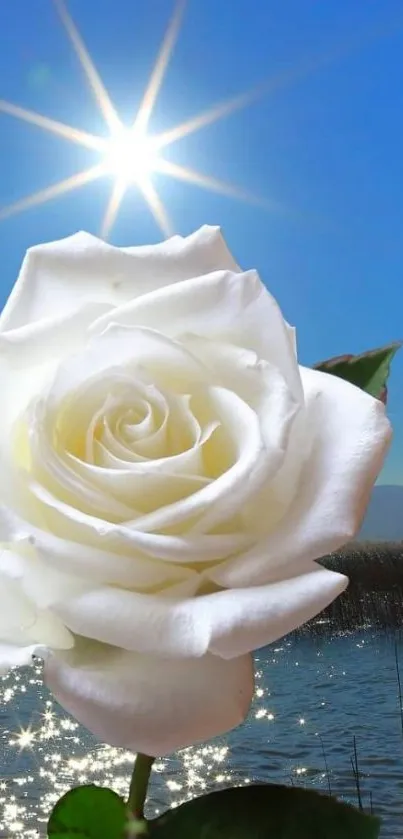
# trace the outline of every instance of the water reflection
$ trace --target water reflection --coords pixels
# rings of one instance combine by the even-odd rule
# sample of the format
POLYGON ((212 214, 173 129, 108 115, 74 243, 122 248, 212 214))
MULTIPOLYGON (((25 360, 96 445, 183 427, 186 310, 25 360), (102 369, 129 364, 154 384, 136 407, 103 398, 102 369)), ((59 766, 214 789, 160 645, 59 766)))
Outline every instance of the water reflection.
MULTIPOLYGON (((354 736, 356 737, 360 788, 364 806, 369 809, 371 805, 385 820, 384 837, 395 837, 403 815, 403 741, 400 725, 398 694, 393 642, 382 634, 361 631, 329 639, 290 638, 277 647, 260 651, 257 657, 257 686, 255 700, 247 723, 227 737, 196 748, 188 749, 155 764, 149 813, 156 813, 205 791, 236 783, 249 783, 253 780, 277 781, 318 788, 357 802, 357 788, 351 764, 354 736)), ((2 713, 0 803, 0 836, 33 839, 46 835, 46 818, 53 804, 63 792, 74 785, 93 782, 111 787, 124 796, 127 792, 133 757, 129 752, 98 744, 88 733, 56 706, 42 685, 40 667, 24 671, 15 671, 1 682, 2 713)), ((403 664, 403 645, 399 640, 399 653, 403 664)))
MULTIPOLYGON (((353 578, 349 598, 332 606, 314 626, 256 654, 257 681, 255 698, 247 723, 228 736, 209 744, 185 750, 154 765, 149 811, 152 815, 200 793, 236 783, 247 784, 254 780, 290 783, 324 790, 357 804, 357 776, 352 767, 356 737, 359 791, 365 808, 372 807, 384 820, 383 839, 400 838, 403 813, 403 736, 394 644, 395 630, 387 632, 375 628, 385 625, 388 603, 397 603, 390 626, 402 625, 403 595, 402 551, 381 557, 386 582, 379 581, 379 571, 373 563, 362 574, 362 551, 351 570, 352 557, 343 560, 353 578), (367 629, 357 628, 364 616, 367 629)), ((0 735, 0 837, 20 839, 37 839, 46 835, 47 815, 60 795, 74 785, 93 782, 113 788, 125 797, 133 762, 133 754, 97 743, 92 736, 59 708, 43 686, 40 666, 13 672, 0 681, 1 730, 0 735)), ((398 635, 397 647, 403 683, 403 640, 398 635)), ((334 567, 334 556, 324 561, 334 567)))

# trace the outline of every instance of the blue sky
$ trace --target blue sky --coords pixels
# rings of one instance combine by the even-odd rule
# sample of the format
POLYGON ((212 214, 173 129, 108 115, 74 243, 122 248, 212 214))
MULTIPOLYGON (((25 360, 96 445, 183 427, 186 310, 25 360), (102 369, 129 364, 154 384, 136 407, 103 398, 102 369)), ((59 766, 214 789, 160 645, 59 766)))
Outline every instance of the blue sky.
MULTIPOLYGON (((257 267, 262 278, 279 301, 288 320, 297 326, 300 360, 307 364, 346 352, 359 352, 403 337, 403 114, 401 95, 403 84, 403 14, 401 1, 289 0, 271 4, 255 0, 189 0, 178 40, 149 127, 150 133, 162 131, 217 103, 268 80, 275 79, 271 91, 248 106, 168 147, 166 158, 234 184, 278 205, 272 211, 155 175, 154 181, 179 233, 185 235, 204 223, 220 224, 237 259, 245 267, 257 267)), ((17 0, 0 4, 0 98, 96 134, 107 133, 80 66, 51 0, 17 0)), ((121 117, 130 124, 137 109, 173 9, 172 0, 69 0, 68 6, 121 117)), ((0 112, 0 207, 96 163, 98 155, 0 112)), ((6 300, 27 246, 85 229, 97 234, 112 183, 106 178, 80 190, 0 222, 1 304, 6 300)), ((162 235, 143 201, 133 188, 126 198, 109 239, 119 245, 158 241, 162 235)), ((390 384, 389 414, 395 427, 395 439, 380 482, 403 484, 403 350, 395 362, 390 384)))

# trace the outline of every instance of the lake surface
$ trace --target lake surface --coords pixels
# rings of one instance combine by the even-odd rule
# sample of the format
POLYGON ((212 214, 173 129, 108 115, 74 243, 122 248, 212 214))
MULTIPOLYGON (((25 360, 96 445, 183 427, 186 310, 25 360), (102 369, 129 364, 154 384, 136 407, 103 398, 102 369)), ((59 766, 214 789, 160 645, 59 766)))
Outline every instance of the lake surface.
MULTIPOLYGON (((403 682, 403 636, 369 629, 329 637, 291 636, 281 643, 260 651, 256 656, 257 688, 254 704, 247 722, 229 735, 203 746, 189 749, 156 764, 152 779, 149 814, 160 811, 175 802, 230 783, 263 780, 297 784, 328 791, 357 804, 357 792, 351 763, 354 735, 356 739, 361 793, 364 807, 370 807, 383 818, 382 839, 403 839, 403 741, 396 664, 396 648, 403 682)), ((125 795, 133 761, 130 753, 99 744, 59 708, 42 686, 39 667, 14 672, 0 682, 1 717, 0 766, 0 837, 34 839, 46 835, 46 817, 56 799, 72 785, 91 782, 108 785, 125 795)))

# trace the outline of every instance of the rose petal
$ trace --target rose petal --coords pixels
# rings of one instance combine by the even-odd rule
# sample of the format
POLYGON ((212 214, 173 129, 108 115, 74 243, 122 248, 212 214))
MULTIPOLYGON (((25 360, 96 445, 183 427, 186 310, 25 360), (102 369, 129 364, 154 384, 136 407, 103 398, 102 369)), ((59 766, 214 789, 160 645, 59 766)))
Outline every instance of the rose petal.
POLYGON ((312 562, 297 566, 294 576, 264 586, 218 592, 208 595, 179 599, 152 596, 120 591, 106 586, 56 605, 55 611, 72 632, 131 651, 173 658, 199 657, 210 651, 225 658, 235 657, 275 641, 292 631, 319 613, 346 588, 348 581, 345 576, 324 569, 312 562))
POLYGON ((214 464, 220 463, 224 455, 226 461, 216 479, 183 500, 160 509, 135 521, 136 530, 146 532, 158 530, 198 517, 191 531, 205 533, 241 511, 245 504, 257 495, 259 490, 273 478, 282 463, 285 453, 285 443, 289 429, 295 415, 296 406, 278 371, 274 367, 269 378, 271 389, 269 403, 271 407, 270 422, 265 435, 259 418, 254 411, 233 392, 222 388, 209 388, 208 398, 212 406, 212 415, 219 418, 223 434, 211 437, 210 442, 212 448, 207 457, 214 464), (226 449, 229 454, 225 457, 226 449))
POLYGON ((198 657, 203 655, 208 651, 211 634, 210 622, 205 620, 204 612, 198 605, 205 598, 194 598, 198 588, 199 582, 197 578, 188 582, 188 599, 146 595, 105 586, 94 589, 74 598, 66 599, 54 605, 54 611, 73 633, 124 649, 154 656, 168 657, 172 659, 198 657))
POLYGON ((197 601, 205 622, 211 626, 210 651, 225 658, 232 658, 274 642, 301 626, 317 615, 345 590, 349 580, 343 575, 322 568, 314 563, 302 566, 299 574, 288 579, 282 579, 269 585, 252 588, 222 591, 197 601))
POLYGON ((111 521, 120 521, 134 517, 136 511, 134 507, 129 507, 108 492, 90 482, 86 477, 79 473, 67 462, 62 459, 54 448, 51 431, 48 427, 46 413, 43 403, 39 403, 33 412, 29 427, 29 438, 31 462, 30 473, 33 477, 30 481, 31 492, 40 500, 42 485, 57 498, 90 514, 104 516, 111 521))
POLYGON ((256 271, 237 273, 226 271, 216 271, 208 276, 200 276, 182 283, 146 294, 100 317, 91 328, 92 334, 100 334, 111 322, 129 326, 140 326, 157 330, 173 338, 180 339, 187 334, 226 341, 256 352, 258 357, 275 365, 284 377, 295 399, 300 401, 302 394, 301 382, 295 352, 294 333, 285 321, 277 303, 262 283, 256 271))
POLYGON ((67 314, 57 313, 54 317, 9 331, 0 331, 0 391, 8 397, 3 399, 0 420, 0 445, 4 446, 9 440, 11 428, 17 417, 23 413, 33 398, 42 392, 51 381, 58 363, 74 347, 75 353, 83 346, 87 338, 88 325, 107 308, 104 304, 88 303, 67 314))
POLYGON ((0 644, 9 645, 17 647, 31 647, 31 643, 63 649, 68 649, 74 644, 71 634, 57 615, 46 609, 42 609, 38 607, 32 595, 29 584, 24 576, 24 558, 13 551, 3 550, 0 557, 0 644))
MULTIPOLYGON (((143 549, 144 541, 141 531, 157 530, 199 517, 198 530, 202 532, 232 516, 261 488, 274 477, 285 455, 285 441, 297 407, 292 395, 275 367, 270 366, 266 372, 264 387, 273 422, 267 424, 266 433, 262 432, 261 422, 252 409, 231 391, 210 387, 206 395, 212 414, 211 419, 220 421, 224 430, 219 443, 214 445, 214 458, 211 453, 209 459, 220 463, 227 449, 234 452, 235 463, 229 458, 217 479, 185 498, 138 518, 133 516, 138 534, 131 537, 138 540, 138 548, 143 549)), ((70 359, 60 367, 47 399, 46 408, 52 423, 52 413, 56 418, 62 404, 72 390, 73 394, 94 376, 98 376, 111 365, 130 361, 134 355, 139 364, 143 359, 149 369, 153 364, 163 383, 165 375, 173 376, 177 387, 193 388, 198 377, 202 385, 207 372, 192 355, 177 343, 146 328, 134 328, 111 325, 93 341, 87 352, 70 359)), ((31 490, 42 503, 51 506, 64 517, 70 502, 68 498, 58 498, 53 489, 34 482, 31 490)), ((71 519, 78 519, 80 513, 96 513, 83 507, 78 511, 71 509, 68 514, 71 519)), ((75 435, 80 433, 79 413, 75 410, 75 435)), ((45 461, 50 464, 51 460, 49 456, 45 461)), ((147 543, 151 545, 151 533, 147 543)))
MULTIPOLYGON (((111 498, 111 511, 114 498, 127 505, 132 504, 138 512, 147 513, 177 501, 205 486, 211 479, 203 474, 203 446, 217 428, 218 422, 206 423, 202 429, 185 405, 181 411, 179 405, 172 405, 168 416, 169 446, 166 445, 165 456, 159 456, 151 460, 137 456, 136 461, 119 459, 102 444, 96 443, 97 463, 87 463, 67 453, 64 457, 67 467, 83 478, 84 486, 90 485, 101 490, 105 497, 111 498), (182 451, 175 454, 169 453, 178 447, 182 436, 182 451), (178 446, 172 446, 175 435, 177 439, 178 446), (192 436, 196 441, 191 446, 192 436)), ((123 453, 123 446, 113 445, 111 440, 110 446, 115 452, 123 453)), ((138 451, 137 440, 133 448, 138 451)), ((133 515, 125 518, 134 519, 133 515)))
POLYGON ((89 326, 112 307, 108 304, 96 302, 87 302, 79 306, 73 311, 67 312, 60 308, 53 316, 9 330, 0 329, 0 356, 12 365, 14 369, 24 371, 28 367, 49 362, 49 358, 53 363, 60 359, 73 348, 75 352, 87 338, 89 326))
MULTIPOLYGON (((212 569, 207 574, 218 586, 239 587, 264 584, 277 566, 285 567, 289 563, 319 558, 337 549, 354 537, 360 528, 374 483, 380 470, 391 439, 391 426, 386 416, 384 405, 358 388, 335 376, 306 368, 301 368, 307 407, 307 415, 303 426, 313 434, 312 449, 306 451, 306 463, 298 482, 286 458, 289 498, 293 499, 276 527, 251 550, 212 569)), ((276 496, 276 480, 282 481, 281 469, 273 482, 273 495, 276 496)), ((266 514, 266 510, 258 506, 257 513, 262 519, 266 514)), ((292 448, 289 453, 293 467, 295 454, 292 448)))
POLYGON ((114 305, 118 305, 146 292, 219 269, 237 270, 237 266, 229 252, 218 228, 205 226, 186 238, 178 236, 156 245, 120 249, 106 243, 87 233, 82 232, 58 241, 33 247, 27 252, 16 284, 0 317, 0 332, 18 328, 42 319, 59 317, 61 311, 67 316, 84 303, 93 301, 114 305))
MULTIPOLYGON (((49 568, 57 571, 61 568, 67 574, 81 578, 97 585, 103 583, 139 591, 149 591, 162 590, 184 582, 197 576, 196 572, 179 563, 171 564, 165 561, 153 560, 149 557, 142 556, 132 550, 124 554, 120 552, 110 552, 58 537, 33 526, 2 506, 0 510, 0 539, 5 542, 12 542, 23 546, 33 548, 39 559, 49 568)), ((23 566, 21 560, 18 565, 14 562, 12 567, 17 578, 21 576, 23 566)))
POLYGON ((115 746, 154 756, 161 756, 222 734, 242 722, 248 711, 253 693, 253 669, 250 655, 226 662, 210 655, 195 660, 175 661, 158 658, 148 658, 77 639, 77 647, 70 654, 49 658, 45 663, 45 682, 61 705, 101 740, 115 746))
POLYGON ((196 358, 180 344, 162 334, 146 328, 126 327, 112 324, 100 335, 93 338, 84 351, 71 356, 59 366, 46 400, 48 408, 53 411, 58 411, 62 402, 73 393, 78 403, 77 394, 85 407, 85 389, 97 383, 102 394, 102 377, 112 374, 116 377, 123 372, 129 371, 143 383, 141 376, 143 364, 148 377, 152 377, 152 384, 157 387, 165 386, 168 391, 181 393, 192 392, 197 383, 207 384, 207 372, 196 358))
MULTIPOLYGON (((210 562, 223 559, 231 554, 240 552, 251 546, 251 536, 243 533, 207 534, 183 537, 144 532, 136 530, 136 523, 115 524, 88 514, 67 504, 56 497, 42 486, 31 482, 31 493, 35 493, 37 499, 41 501, 41 526, 46 525, 56 536, 77 542, 99 547, 103 550, 126 554, 130 551, 142 552, 154 558, 176 563, 191 564, 197 562, 210 562)), ((3 510, 5 517, 8 513, 3 510)))

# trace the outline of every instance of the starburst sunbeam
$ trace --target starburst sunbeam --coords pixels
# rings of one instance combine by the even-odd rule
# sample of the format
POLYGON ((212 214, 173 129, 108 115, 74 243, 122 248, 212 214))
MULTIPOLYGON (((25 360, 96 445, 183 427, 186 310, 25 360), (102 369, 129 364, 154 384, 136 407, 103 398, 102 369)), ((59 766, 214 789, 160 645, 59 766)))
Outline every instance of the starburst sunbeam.
POLYGON ((134 122, 134 127, 141 132, 145 132, 169 63, 179 32, 187 0, 177 0, 173 15, 169 24, 158 56, 153 69, 144 95, 134 122))
POLYGON ((238 188, 232 184, 197 171, 193 168, 185 167, 171 161, 161 160, 157 166, 157 171, 193 185, 195 185, 213 192, 260 206, 273 210, 280 209, 280 205, 268 201, 260 198, 249 192, 238 188))
POLYGON ((377 27, 370 30, 364 35, 355 35, 338 44, 333 48, 313 57, 308 57, 298 65, 287 69, 266 79, 254 87, 246 91, 213 106, 183 122, 159 134, 156 140, 159 150, 246 107, 265 96, 273 94, 282 89, 300 81, 316 72, 321 68, 337 60, 347 56, 357 48, 379 37, 393 33, 402 21, 398 20, 381 30, 377 27))
POLYGON ((208 190, 256 204, 277 213, 287 212, 286 208, 277 202, 259 198, 246 191, 189 167, 165 160, 159 153, 167 146, 244 108, 263 96, 295 83, 326 65, 348 55, 377 38, 392 34, 403 24, 401 19, 352 37, 322 54, 273 76, 250 90, 215 105, 171 128, 151 137, 146 132, 178 35, 187 0, 176 0, 174 10, 133 125, 129 128, 124 127, 77 28, 66 6, 65 0, 53 0, 65 30, 73 46, 109 132, 109 136, 98 136, 42 115, 5 100, 0 100, 0 111, 98 153, 104 157, 97 165, 19 200, 0 210, 0 220, 44 203, 106 175, 114 174, 115 180, 103 219, 101 233, 105 238, 110 235, 129 184, 133 183, 142 194, 163 234, 172 235, 173 227, 165 207, 150 177, 153 170, 208 190))
POLYGON ((139 181, 139 188, 149 207, 155 220, 166 237, 171 237, 174 233, 174 229, 165 207, 151 181, 145 179, 144 181, 139 181))
POLYGON ((70 177, 57 183, 29 195, 3 208, 0 208, 0 220, 3 220, 11 216, 35 206, 38 206, 54 198, 58 197, 78 188, 88 184, 100 177, 103 171, 103 166, 98 165, 70 177))
POLYGON ((105 149, 105 140, 89 133, 52 119, 4 100, 0 100, 0 111, 16 118, 34 125, 42 129, 59 136, 67 140, 78 144, 89 149, 101 152, 105 149))
POLYGON ((52 0, 55 6, 76 53, 89 84, 92 89, 101 112, 107 125, 112 133, 121 129, 121 121, 103 83, 94 65, 86 47, 71 17, 63 0, 52 0))
POLYGON ((100 232, 103 239, 107 239, 114 224, 122 201, 126 191, 126 185, 123 181, 118 179, 114 184, 112 189, 110 198, 106 208, 100 232))
POLYGON ((268 83, 265 85, 260 85, 253 89, 244 93, 240 94, 214 106, 170 129, 161 133, 156 139, 157 145, 161 149, 183 138, 188 135, 197 131, 245 107, 261 96, 268 83))

